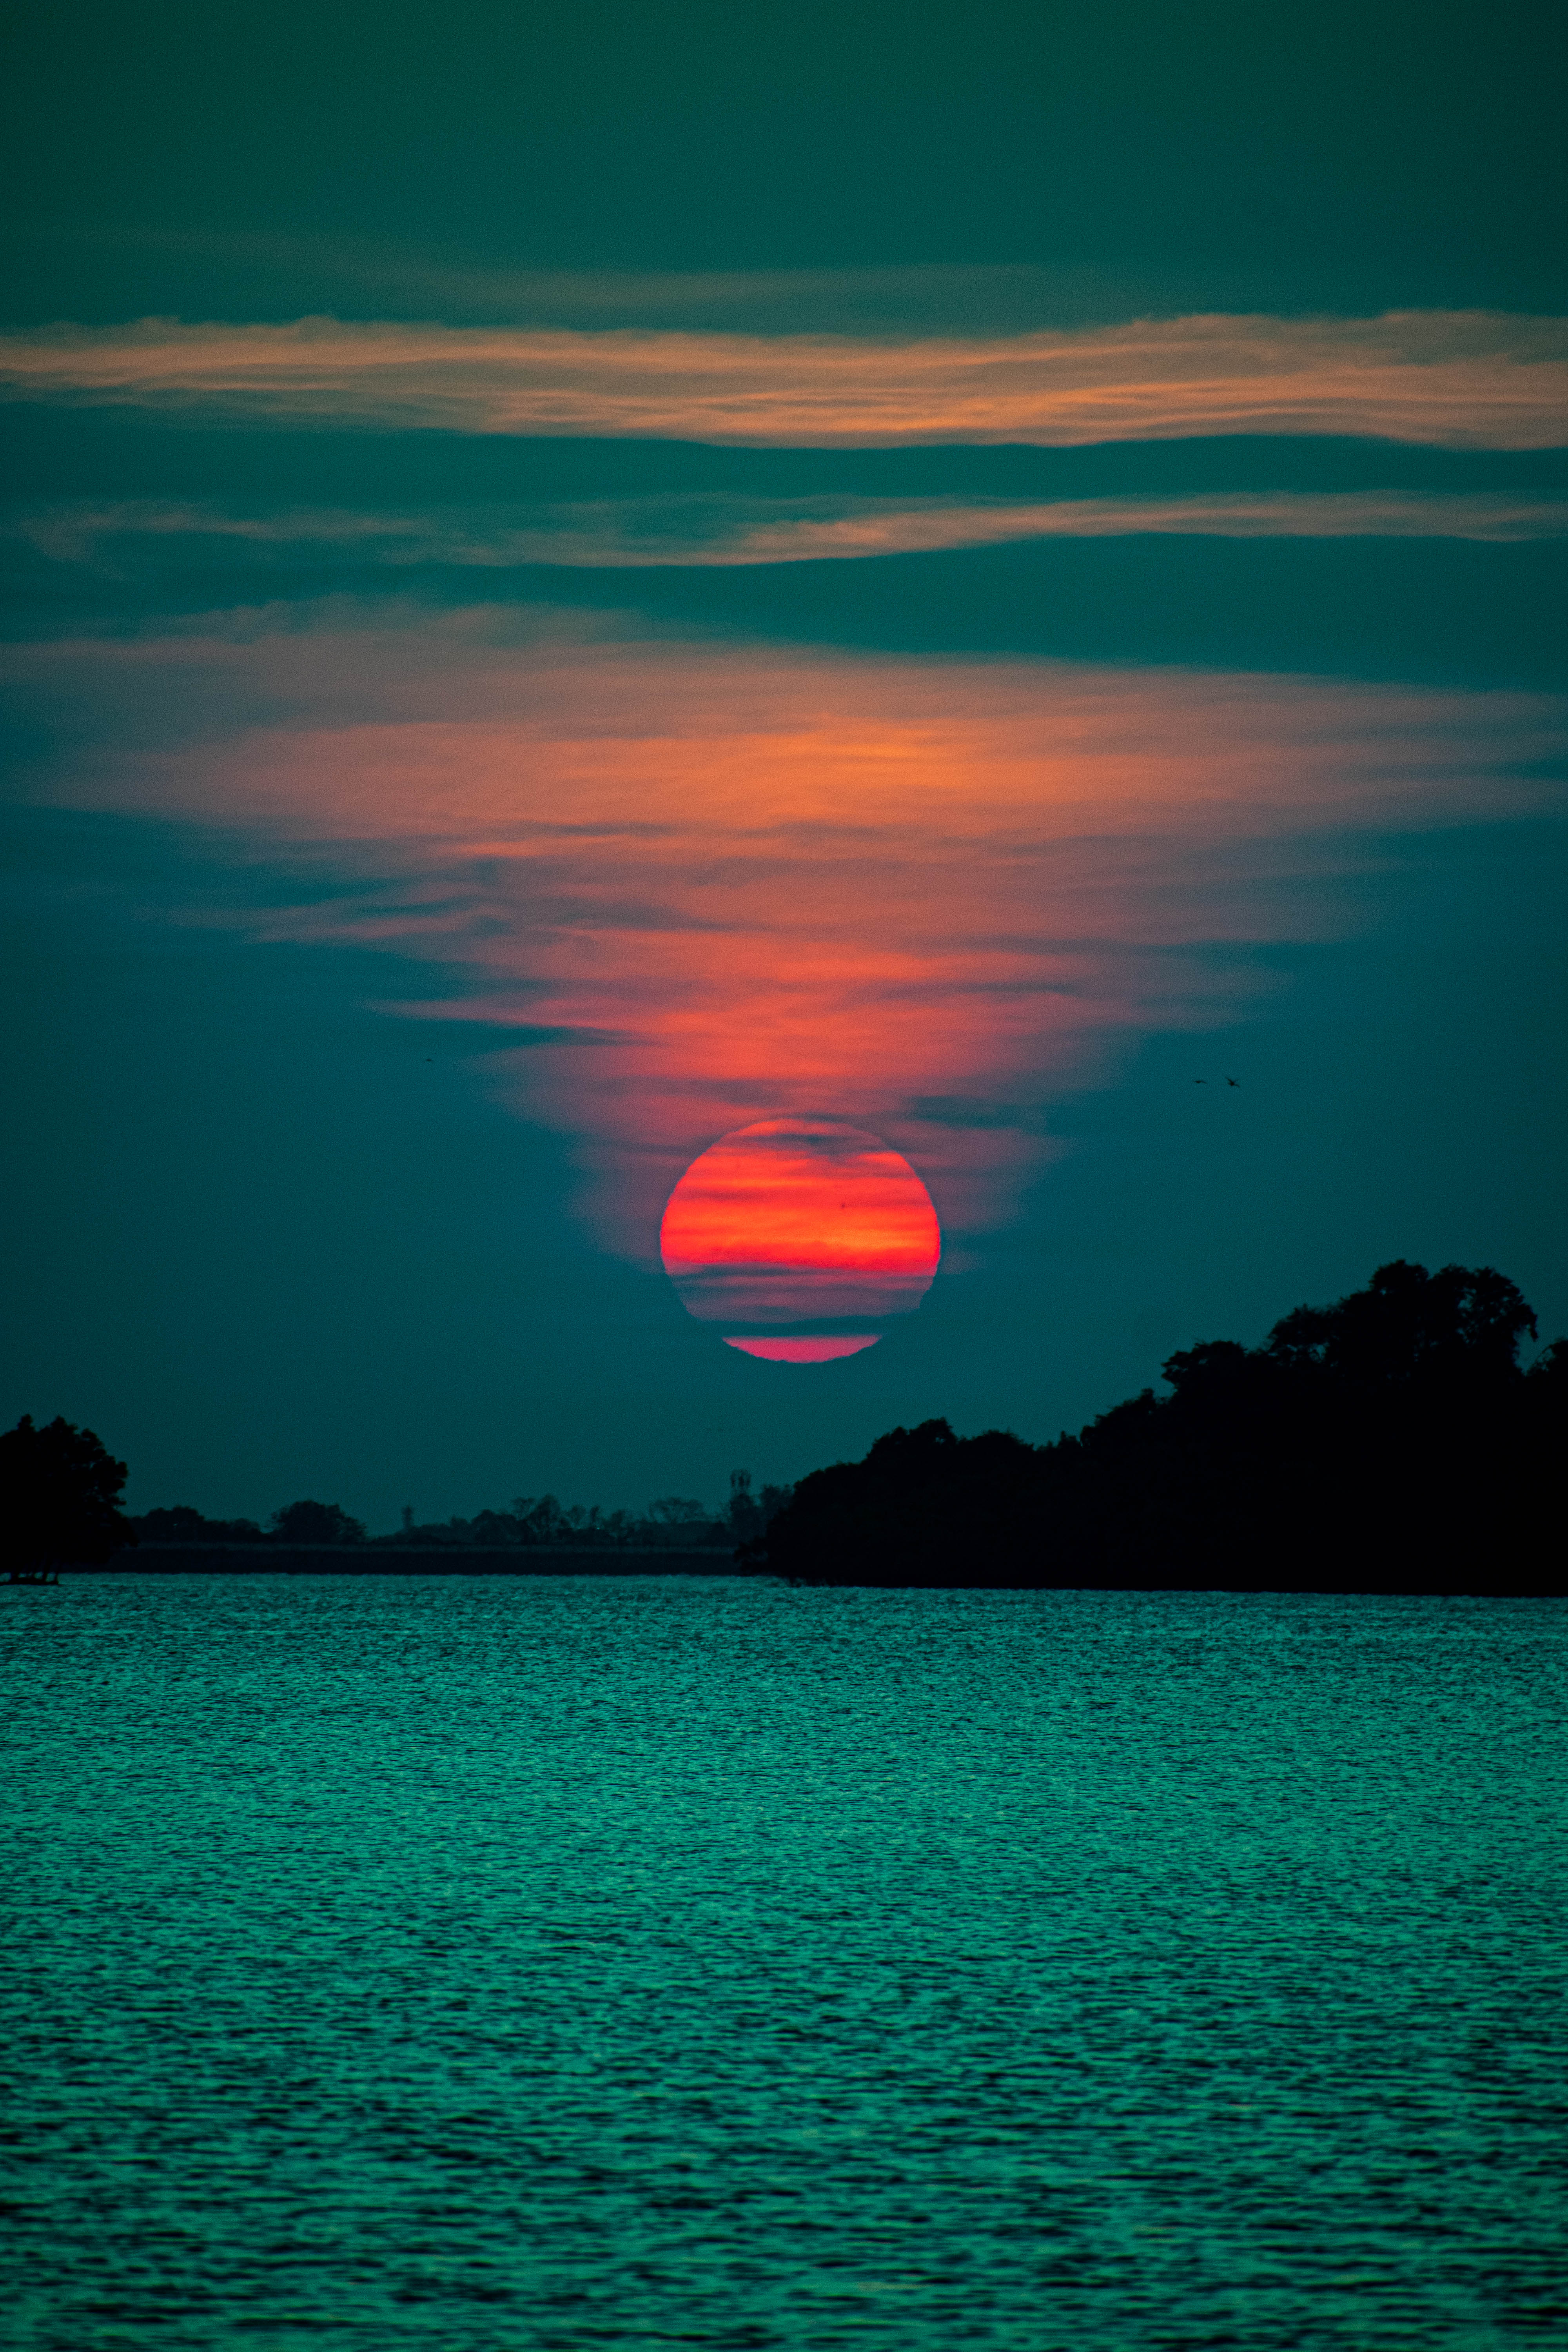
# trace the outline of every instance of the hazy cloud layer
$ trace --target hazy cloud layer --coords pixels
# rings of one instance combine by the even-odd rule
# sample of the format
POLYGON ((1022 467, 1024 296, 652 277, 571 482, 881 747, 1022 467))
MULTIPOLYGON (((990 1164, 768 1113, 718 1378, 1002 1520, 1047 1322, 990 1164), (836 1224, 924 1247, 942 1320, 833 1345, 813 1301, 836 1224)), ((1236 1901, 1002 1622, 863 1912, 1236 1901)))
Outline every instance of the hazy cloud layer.
POLYGON ((652 496, 520 508, 384 513, 316 508, 244 515, 205 505, 140 500, 49 507, 19 517, 10 530, 53 560, 122 571, 142 554, 153 560, 184 541, 226 541, 257 552, 327 551, 395 567, 424 564, 498 567, 540 564, 580 567, 743 566, 931 552, 1045 538, 1109 538, 1147 533, 1234 538, 1456 538, 1499 544, 1568 535, 1568 500, 1486 494, 1387 492, 1226 493, 1174 497, 1083 498, 1036 502, 836 496, 778 498, 652 496))
POLYGON ((1568 320, 1480 312, 1405 312, 1371 320, 1210 315, 1064 331, 913 340, 624 330, 596 332, 302 320, 289 325, 195 325, 155 319, 116 329, 60 328, 0 339, 0 387, 15 396, 291 419, 331 418, 509 435, 664 438, 761 446, 888 446, 904 444, 1016 443, 1055 446, 1235 434, 1357 435, 1455 447, 1544 448, 1568 440, 1568 320))
POLYGON ((1386 855, 1379 836, 1548 805, 1564 713, 1547 698, 1009 662, 917 661, 612 637, 543 612, 376 622, 349 607, 247 614, 165 637, 18 647, 7 658, 27 719, 56 745, 29 775, 36 797, 218 828, 281 877, 263 937, 353 943, 439 969, 427 994, 388 973, 383 992, 407 1017, 490 1024, 501 1049, 488 1058, 518 1108, 575 1137, 595 1224, 612 1244, 647 1261, 671 1181, 714 1136, 763 1116, 805 1112, 850 1118, 905 1150, 931 1184, 948 1230, 994 1223, 1044 1151, 1042 1106, 1102 1071, 1119 1046, 1159 1025, 1202 1027, 1237 1019, 1258 987, 1246 951, 1259 942, 1330 937, 1354 919, 1345 883, 1386 855))
MULTIPOLYGON (((87 254, 113 255, 131 272, 150 262, 171 267, 190 281, 222 285, 225 310, 252 317, 291 317, 306 307, 350 319, 406 316, 454 325, 705 331, 762 334, 904 335, 1008 333, 1178 314, 1215 305, 1217 283, 1212 268, 1180 279, 1169 274, 1021 263, 730 270, 523 269, 486 265, 451 249, 347 236, 318 236, 158 227, 118 222, 84 226, 26 225, 0 230, 0 240, 14 262, 45 257, 50 281, 71 283, 72 263, 87 254)), ((1228 288, 1219 299, 1237 308, 1228 288)))

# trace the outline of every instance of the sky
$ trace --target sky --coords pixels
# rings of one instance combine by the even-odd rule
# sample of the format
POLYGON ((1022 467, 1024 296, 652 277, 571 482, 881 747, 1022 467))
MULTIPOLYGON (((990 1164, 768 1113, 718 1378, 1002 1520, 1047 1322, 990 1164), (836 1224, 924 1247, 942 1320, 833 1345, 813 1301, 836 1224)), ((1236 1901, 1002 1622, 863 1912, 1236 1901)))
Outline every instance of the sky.
POLYGON ((0 338, 6 1260, 0 1413, 85 1422, 132 1465, 128 1501, 257 1517, 310 1495, 385 1528, 544 1493, 633 1510, 667 1493, 720 1501, 735 1467, 783 1482, 929 1416, 1047 1440, 1152 1383, 1170 1352, 1343 1294, 1392 1257, 1500 1266, 1526 1291, 1546 1339, 1568 1328, 1563 936, 1568 383, 1560 25, 1533 6, 72 6, 22 5, 7 78, 0 338), (660 1227, 685 1170, 742 1129, 837 1154, 914 1218, 903 1292, 830 1297, 843 1346, 731 1338, 700 1300, 741 1294, 660 1227))

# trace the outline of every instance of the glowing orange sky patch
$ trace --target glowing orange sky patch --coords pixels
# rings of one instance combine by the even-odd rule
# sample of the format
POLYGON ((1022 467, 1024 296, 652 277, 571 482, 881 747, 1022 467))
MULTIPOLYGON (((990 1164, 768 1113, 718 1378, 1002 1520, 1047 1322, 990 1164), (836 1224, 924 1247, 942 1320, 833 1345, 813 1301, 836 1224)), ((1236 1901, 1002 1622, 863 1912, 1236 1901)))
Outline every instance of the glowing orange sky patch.
MULTIPOLYGON (((862 1322, 910 1312, 929 1288, 940 1261, 942 1234, 927 1188, 905 1159, 864 1131, 825 1118, 785 1118, 756 1122, 721 1139, 693 1161, 671 1192, 660 1229, 661 1260, 689 1312, 700 1320, 772 1326, 849 1319, 862 1322)), ((777 1360, 805 1361, 851 1352, 850 1335, 791 1334, 813 1343, 813 1352, 794 1352, 777 1360)))
MULTIPOLYGON (((1010 1214, 1020 1185, 1058 1151, 1048 1110, 1150 1031, 1228 1024, 1271 982, 1250 945, 1333 937, 1360 917, 1342 888, 1392 835, 1558 806, 1563 705, 1550 698, 1291 678, 595 638, 579 616, 468 613, 395 625, 331 611, 314 627, 7 647, 3 667, 43 707, 111 712, 98 748, 75 752, 47 788, 58 802, 225 824, 279 863, 274 903, 233 918, 259 938, 370 947, 387 955, 373 1002, 415 1018, 484 1026, 500 1045, 481 1065, 498 1095, 573 1139, 583 1212, 607 1245, 647 1265, 674 1186, 710 1139, 768 1119, 844 1117, 913 1157, 938 1208, 949 1267, 1010 1214), (153 760, 142 747, 177 707, 192 739, 153 760), (436 991, 410 984, 421 963, 444 973, 436 991)), ((877 1324, 925 1286, 919 1218, 904 1261, 896 1207, 872 1196, 825 1256, 785 1251, 758 1269, 723 1223, 740 1198, 702 1199, 681 1194, 681 1253, 752 1332, 809 1320, 818 1339, 877 1324)))

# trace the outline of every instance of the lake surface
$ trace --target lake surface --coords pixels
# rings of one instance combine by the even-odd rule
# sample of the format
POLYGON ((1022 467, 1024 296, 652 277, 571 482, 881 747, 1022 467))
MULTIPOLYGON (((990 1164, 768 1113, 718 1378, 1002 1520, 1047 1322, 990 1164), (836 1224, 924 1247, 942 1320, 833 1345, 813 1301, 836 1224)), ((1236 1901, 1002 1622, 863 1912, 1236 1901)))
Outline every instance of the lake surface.
POLYGON ((0 2342, 30 2351, 582 2352, 582 2347, 853 2347, 870 2352, 1479 2347, 1567 2342, 1563 1853, 1568 1612, 1552 1603, 1218 1595, 809 1592, 735 1580, 78 1577, 55 1592, 0 1592, 9 1729, 5 1773, 6 2230, 0 2342))

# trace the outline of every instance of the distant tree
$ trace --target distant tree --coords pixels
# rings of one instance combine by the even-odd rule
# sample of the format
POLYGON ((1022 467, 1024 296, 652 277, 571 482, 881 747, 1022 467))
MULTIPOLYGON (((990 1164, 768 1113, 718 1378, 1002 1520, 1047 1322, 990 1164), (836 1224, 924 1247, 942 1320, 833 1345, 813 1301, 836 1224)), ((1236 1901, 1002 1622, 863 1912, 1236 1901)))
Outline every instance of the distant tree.
POLYGON ((757 1498, 753 1494, 752 1474, 748 1469, 731 1471, 730 1482, 731 1492, 725 1516, 729 1533, 738 1546, 753 1540, 763 1534, 765 1523, 757 1498))
POLYGON ((15 1428, 0 1435, 0 1551, 11 1570, 100 1564, 136 1538, 119 1506, 128 1465, 110 1457, 95 1433, 58 1417, 41 1430, 25 1414, 15 1428))
POLYGON ((130 1523, 138 1539, 150 1544, 252 1544, 265 1539, 258 1523, 245 1518, 229 1520, 211 1519, 188 1505, 155 1508, 132 1519, 130 1523))
MULTIPOLYGON (((527 1511, 521 1513, 527 1541, 534 1544, 553 1545, 563 1542, 569 1531, 568 1515, 556 1496, 548 1493, 536 1501, 529 1501, 527 1511)), ((529 1498, 519 1498, 519 1509, 523 1501, 529 1498)))
POLYGON ((499 1513, 488 1509, 479 1513, 470 1524, 470 1540, 476 1545, 489 1548, 503 1548, 515 1546, 521 1541, 521 1530, 516 1518, 510 1514, 499 1513))
POLYGON ((723 1544, 726 1536, 725 1522, 712 1517, 701 1503, 694 1498, 668 1496, 652 1502, 637 1531, 637 1540, 644 1545, 664 1549, 709 1548, 723 1544))
POLYGON ((278 1541, 300 1547, 337 1546, 364 1542, 366 1531, 363 1524, 349 1516, 338 1504, 325 1504, 308 1499, 295 1502, 272 1514, 271 1526, 278 1541))
POLYGON ((740 1549, 761 1542, 774 1517, 789 1503, 795 1490, 793 1486, 765 1484, 758 1493, 753 1491, 752 1474, 746 1469, 731 1473, 731 1493, 724 1521, 726 1529, 740 1549))
POLYGON ((707 1522, 709 1515, 700 1500, 670 1496, 657 1500, 649 1505, 648 1517, 656 1526, 673 1527, 687 1527, 707 1522))

